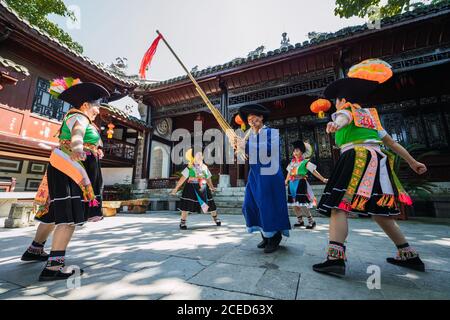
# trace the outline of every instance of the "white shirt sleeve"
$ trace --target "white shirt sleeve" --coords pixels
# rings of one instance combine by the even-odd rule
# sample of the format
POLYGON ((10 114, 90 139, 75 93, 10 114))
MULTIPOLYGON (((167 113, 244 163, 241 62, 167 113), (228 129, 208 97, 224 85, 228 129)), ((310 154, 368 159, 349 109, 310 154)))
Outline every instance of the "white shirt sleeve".
POLYGON ((293 167, 291 162, 287 167, 286 169, 289 173, 292 169, 293 167))
POLYGON ((82 129, 86 129, 89 124, 89 120, 84 116, 80 114, 79 114, 72 116, 70 119, 66 120, 66 124, 71 132, 76 122, 80 122, 78 123, 84 128, 82 129))
POLYGON ((383 129, 384 130, 378 130, 378 135, 380 139, 382 139, 388 134, 387 131, 383 129))
POLYGON ((185 178, 189 178, 189 169, 186 167, 181 173, 185 178))
POLYGON ((347 125, 352 122, 353 117, 351 112, 347 110, 341 110, 334 113, 333 113, 331 117, 333 122, 337 123, 341 128, 347 125))
POLYGON ((307 170, 312 173, 317 169, 317 166, 314 164, 310 162, 308 162, 306 166, 307 170))
POLYGON ((206 177, 204 178, 208 179, 212 177, 212 175, 207 166, 205 164, 204 168, 206 175, 206 177))

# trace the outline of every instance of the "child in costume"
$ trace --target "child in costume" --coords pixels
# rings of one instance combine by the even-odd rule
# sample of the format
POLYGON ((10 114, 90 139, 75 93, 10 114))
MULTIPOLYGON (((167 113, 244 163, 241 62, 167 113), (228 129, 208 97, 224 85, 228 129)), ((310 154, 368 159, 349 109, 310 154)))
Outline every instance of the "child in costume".
POLYGON ((327 259, 324 263, 313 265, 313 271, 338 275, 345 275, 345 267, 346 255, 344 243, 348 234, 347 214, 351 212, 364 215, 369 215, 375 220, 394 243, 399 251, 395 258, 387 258, 388 263, 424 272, 425 267, 418 254, 408 243, 393 217, 399 214, 397 201, 409 205, 413 204, 393 171, 393 159, 381 148, 383 144, 402 157, 417 174, 424 174, 427 170, 425 165, 417 161, 399 144, 392 139, 382 128, 376 109, 372 108, 363 108, 358 104, 368 97, 383 82, 393 76, 390 67, 384 61, 376 60, 369 60, 353 67, 349 73, 349 78, 339 79, 327 87, 324 93, 327 99, 335 99, 337 112, 332 115, 332 122, 327 123, 327 133, 335 133, 336 144, 340 147, 341 153, 318 206, 320 213, 330 216, 330 232, 327 259), (376 77, 376 81, 370 80, 373 72, 376 77))
POLYGON ((109 97, 108 91, 100 85, 93 83, 81 83, 80 79, 65 78, 52 81, 50 88, 50 94, 74 106, 65 115, 59 134, 60 146, 52 152, 47 171, 38 190, 35 200, 36 218, 40 223, 34 241, 22 256, 22 261, 47 261, 46 265, 39 277, 39 281, 65 280, 75 272, 64 272, 66 249, 75 229, 75 225, 81 225, 88 221, 98 221, 102 219, 101 200, 102 176, 100 166, 100 160, 103 156, 100 132, 93 122, 98 114, 101 101, 109 97), (44 245, 50 233, 54 231, 50 256, 44 252, 44 245))
POLYGON ((313 191, 307 179, 308 170, 317 178, 324 183, 328 181, 316 170, 317 166, 309 161, 312 154, 312 146, 302 141, 297 141, 293 143, 294 150, 293 153, 293 158, 287 168, 288 173, 285 182, 288 187, 288 206, 292 206, 294 209, 298 220, 294 227, 300 227, 304 226, 303 215, 308 216, 308 224, 305 229, 315 229, 316 223, 311 215, 310 208, 316 207, 317 203, 313 191))
POLYGON ((181 196, 181 200, 179 208, 181 212, 181 221, 179 227, 182 230, 187 230, 186 220, 189 212, 202 212, 206 213, 210 212, 214 221, 217 226, 221 226, 221 221, 218 216, 215 203, 212 196, 212 192, 216 190, 211 181, 211 174, 207 166, 203 162, 203 157, 202 152, 197 152, 193 158, 191 149, 190 148, 186 154, 186 158, 188 161, 188 165, 182 172, 182 176, 179 180, 176 186, 170 194, 175 195, 182 185, 186 182, 181 196))
POLYGON ((269 128, 263 124, 270 112, 264 106, 256 104, 252 104, 239 108, 239 115, 245 124, 249 124, 251 128, 247 134, 245 140, 239 142, 238 146, 241 150, 245 148, 245 152, 249 155, 250 170, 248 176, 243 207, 243 212, 246 222, 247 230, 251 233, 256 231, 261 232, 263 240, 258 244, 258 248, 263 248, 265 253, 272 253, 278 249, 283 235, 288 237, 291 227, 289 219, 286 198, 286 193, 284 183, 284 176, 281 169, 280 146, 280 142, 278 130, 269 128), (261 159, 265 156, 269 159, 261 159))

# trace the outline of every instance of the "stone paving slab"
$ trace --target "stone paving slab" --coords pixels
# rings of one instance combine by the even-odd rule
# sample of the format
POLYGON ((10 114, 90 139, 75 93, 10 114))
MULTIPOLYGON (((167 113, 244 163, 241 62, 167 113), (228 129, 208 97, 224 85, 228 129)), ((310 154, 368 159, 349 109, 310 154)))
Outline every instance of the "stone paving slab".
MULTIPOLYGON (((385 257, 395 255, 395 247, 377 225, 369 219, 349 219, 350 232, 347 244, 348 251, 347 274, 343 279, 315 273, 311 268, 313 264, 323 261, 328 237, 328 218, 317 218, 318 225, 315 230, 296 229, 291 231, 291 237, 283 239, 281 249, 269 256, 255 246, 260 242, 260 234, 246 234, 243 216, 221 215, 223 226, 219 228, 212 224, 209 215, 190 215, 188 221, 189 231, 178 230, 179 215, 175 213, 152 212, 144 215, 124 214, 78 228, 68 249, 67 264, 81 267, 85 271, 78 288, 76 278, 68 281, 40 283, 36 280, 45 263, 22 263, 19 258, 31 241, 36 227, 17 229, 0 229, 0 299, 176 299, 195 300, 224 299, 228 300, 285 299, 450 299, 450 225, 408 221, 399 223, 407 236, 408 241, 418 249, 427 267, 427 272, 423 273, 407 270, 388 264, 385 257), (369 276, 367 270, 371 265, 379 266, 381 274, 381 289, 369 290, 366 282, 369 276)), ((292 225, 296 218, 291 218, 292 225)))

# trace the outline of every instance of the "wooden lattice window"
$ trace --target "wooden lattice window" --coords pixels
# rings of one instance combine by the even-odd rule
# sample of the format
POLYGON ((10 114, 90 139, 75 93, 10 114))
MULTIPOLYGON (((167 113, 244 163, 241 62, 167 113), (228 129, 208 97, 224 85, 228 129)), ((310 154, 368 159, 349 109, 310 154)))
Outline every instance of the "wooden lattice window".
POLYGON ((50 95, 49 91, 50 83, 49 81, 42 78, 38 78, 35 95, 33 101, 32 112, 49 118, 60 120, 61 122, 65 114, 71 106, 67 103, 61 100, 57 99, 50 95))

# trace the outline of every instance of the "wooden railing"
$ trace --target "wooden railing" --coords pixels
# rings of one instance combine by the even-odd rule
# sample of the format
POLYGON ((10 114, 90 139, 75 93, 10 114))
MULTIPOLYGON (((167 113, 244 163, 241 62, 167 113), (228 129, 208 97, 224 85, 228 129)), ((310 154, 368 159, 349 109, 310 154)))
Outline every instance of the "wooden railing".
POLYGON ((174 188, 179 178, 175 177, 170 177, 172 178, 168 178, 150 179, 148 181, 148 189, 163 189, 174 188))
POLYGON ((112 139, 104 139, 104 143, 103 150, 106 157, 110 156, 127 160, 134 161, 135 159, 135 145, 130 143, 125 142, 120 140, 112 139))

